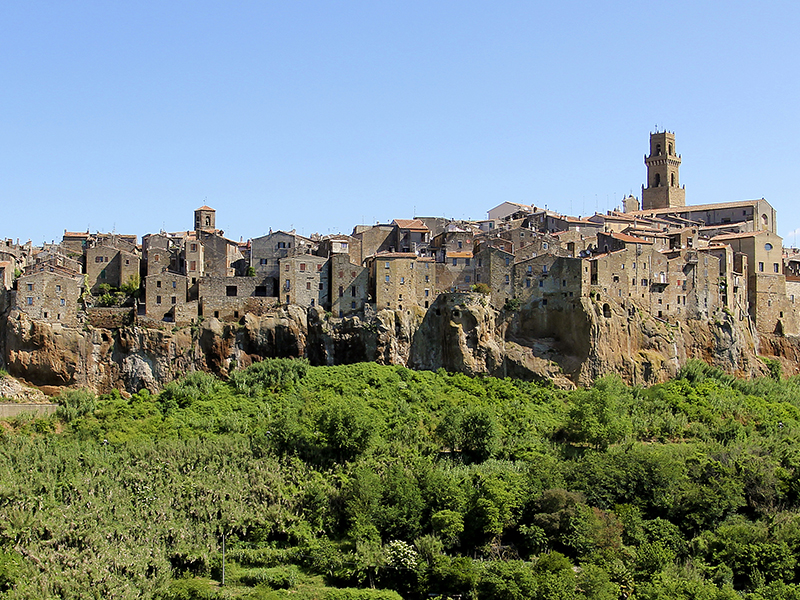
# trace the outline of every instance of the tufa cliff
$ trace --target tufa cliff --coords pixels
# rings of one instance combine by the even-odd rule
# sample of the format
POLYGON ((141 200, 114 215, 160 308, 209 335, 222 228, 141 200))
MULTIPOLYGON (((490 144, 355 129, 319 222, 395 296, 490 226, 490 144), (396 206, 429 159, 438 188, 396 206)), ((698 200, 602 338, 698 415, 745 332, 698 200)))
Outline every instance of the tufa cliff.
POLYGON ((248 314, 237 323, 224 323, 209 317, 190 326, 173 327, 168 324, 146 326, 138 321, 115 327, 96 327, 86 324, 78 329, 32 321, 24 313, 11 308, 0 321, 0 350, 8 373, 51 392, 63 386, 83 386, 102 392, 115 388, 131 392, 144 388, 154 391, 191 370, 205 370, 226 377, 231 370, 268 357, 304 357, 317 366, 369 361, 429 369, 547 381, 564 388, 589 385, 600 376, 614 372, 630 384, 651 384, 671 378, 688 359, 700 359, 744 377, 766 374, 765 366, 758 358, 758 352, 782 359, 785 373, 794 373, 800 354, 800 344, 787 337, 758 338, 746 321, 738 321, 722 310, 712 321, 687 321, 674 324, 650 317, 635 309, 626 310, 584 297, 574 310, 545 310, 534 304, 496 311, 481 294, 442 294, 428 310, 383 311, 360 318, 333 319, 316 308, 305 310, 297 306, 279 307, 263 315, 248 314))

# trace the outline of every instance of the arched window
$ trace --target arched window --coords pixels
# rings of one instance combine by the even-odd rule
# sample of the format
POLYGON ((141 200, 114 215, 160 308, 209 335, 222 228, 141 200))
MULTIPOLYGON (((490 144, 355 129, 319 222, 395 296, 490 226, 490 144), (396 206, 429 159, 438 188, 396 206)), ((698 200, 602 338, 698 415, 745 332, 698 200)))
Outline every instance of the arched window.
POLYGON ((768 218, 766 214, 762 214, 761 218, 764 228, 766 228, 768 224, 768 218))
POLYGON ((205 220, 205 224, 206 226, 210 226, 211 225, 211 221, 210 216, 206 216, 205 220))
POLYGON ((661 183, 661 181, 660 174, 658 173, 655 174, 654 187, 660 187, 661 183))
POLYGON ((662 145, 658 144, 656 146, 656 155, 661 155, 661 146, 662 145))
POLYGON ((673 155, 674 153, 673 145, 671 142, 668 146, 668 153, 669 155, 673 155))

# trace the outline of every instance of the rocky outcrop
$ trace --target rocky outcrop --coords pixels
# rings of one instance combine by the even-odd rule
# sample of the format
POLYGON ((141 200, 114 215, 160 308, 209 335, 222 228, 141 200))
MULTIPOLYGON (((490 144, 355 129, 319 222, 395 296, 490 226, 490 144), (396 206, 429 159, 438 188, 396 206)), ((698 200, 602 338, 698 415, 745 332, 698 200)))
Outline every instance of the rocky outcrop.
POLYGON ((587 297, 577 305, 543 311, 539 305, 520 306, 514 310, 495 310, 481 294, 441 294, 429 310, 382 311, 344 319, 332 319, 317 308, 281 307, 262 315, 247 314, 239 323, 224 323, 211 317, 189 326, 133 324, 112 329, 98 328, 87 324, 77 328, 32 321, 22 312, 11 309, 0 322, 0 342, 4 366, 13 375, 39 386, 86 386, 101 392, 116 388, 132 392, 144 388, 154 391, 191 370, 205 370, 226 377, 232 369, 245 366, 265 357, 307 357, 312 364, 329 365, 367 361, 404 365, 417 369, 445 369, 449 371, 548 381, 559 387, 585 386, 604 374, 615 373, 632 384, 650 384, 671 378, 688 359, 700 359, 743 377, 767 372, 756 351, 781 358, 786 373, 796 373, 800 350, 800 341, 776 336, 758 339, 747 321, 739 321, 722 311, 711 320, 671 323, 650 317, 639 310, 605 304, 587 297))

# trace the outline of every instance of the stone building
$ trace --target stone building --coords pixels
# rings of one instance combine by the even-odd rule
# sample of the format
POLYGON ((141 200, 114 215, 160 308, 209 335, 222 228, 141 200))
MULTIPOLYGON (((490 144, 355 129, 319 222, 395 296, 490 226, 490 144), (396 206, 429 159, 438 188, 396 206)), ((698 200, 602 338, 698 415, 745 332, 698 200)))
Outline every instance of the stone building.
POLYGON ((268 279, 267 286, 272 291, 270 295, 276 297, 280 296, 281 278, 280 261, 286 258, 301 255, 307 255, 318 250, 317 244, 312 240, 298 234, 293 230, 289 232, 281 231, 271 232, 267 235, 258 237, 251 240, 250 263, 257 277, 268 279))
POLYGON ((513 253, 486 243, 479 245, 477 251, 474 255, 475 271, 475 284, 486 284, 490 290, 490 303, 496 307, 502 307, 509 298, 513 297, 513 284, 512 280, 515 258, 513 253))
POLYGON ((415 253, 401 253, 394 252, 380 254, 367 259, 371 282, 375 292, 374 296, 377 309, 406 310, 413 306, 424 306, 426 296, 424 290, 427 289, 429 296, 436 285, 435 270, 430 267, 431 261, 419 261, 415 253), (419 296, 420 283, 424 294, 419 296), (424 281, 418 282, 418 278, 424 281))
POLYGON ((340 318, 363 311, 365 304, 370 301, 369 290, 369 270, 351 261, 351 255, 342 253, 333 253, 328 260, 328 267, 330 271, 330 309, 332 314, 340 318))
POLYGON ((90 290, 93 295, 100 293, 100 286, 106 284, 114 288, 119 288, 124 284, 139 278, 140 272, 140 260, 137 254, 111 246, 102 244, 85 248, 85 272, 87 276, 90 290))
POLYGON ((199 302, 198 315, 205 317, 213 317, 223 321, 239 321, 246 313, 262 314, 276 304, 276 299, 266 295, 266 286, 263 278, 243 276, 234 277, 204 277, 198 280, 199 294, 199 302))
POLYGON ((197 317, 198 307, 196 302, 191 303, 187 302, 188 278, 184 275, 165 270, 159 273, 150 274, 145 277, 145 314, 148 318, 172 322, 188 322, 197 317))
POLYGON ((26 313, 31 319, 53 323, 60 323, 66 326, 77 326, 78 302, 81 296, 83 278, 80 274, 60 268, 49 267, 33 271, 20 277, 16 281, 16 290, 15 305, 21 311, 26 313))
POLYGON ((282 303, 307 307, 326 307, 330 306, 328 291, 329 291, 329 276, 328 259, 310 254, 304 254, 287 257, 279 260, 280 282, 279 297, 282 303))

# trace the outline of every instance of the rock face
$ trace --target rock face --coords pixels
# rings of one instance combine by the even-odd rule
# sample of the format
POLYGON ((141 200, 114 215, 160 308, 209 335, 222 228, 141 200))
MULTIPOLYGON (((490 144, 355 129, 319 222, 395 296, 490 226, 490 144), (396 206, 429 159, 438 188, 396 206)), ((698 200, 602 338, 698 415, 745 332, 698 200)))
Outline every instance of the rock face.
POLYGON ((429 310, 383 311, 360 318, 330 319, 317 308, 283 307, 261 316, 249 314, 239 323, 223 323, 211 317, 186 327, 147 328, 135 325, 113 329, 90 327, 74 328, 32 321, 22 312, 11 309, 0 320, 0 348, 5 368, 14 376, 42 387, 83 386, 102 392, 115 388, 132 392, 145 388, 153 391, 192 370, 205 370, 226 377, 230 371, 266 357, 307 357, 312 364, 329 365, 366 361, 404 365, 417 369, 445 369, 449 371, 551 381, 559 387, 585 386, 604 374, 615 373, 631 384, 650 384, 671 378, 688 359, 697 358, 744 377, 767 373, 756 351, 781 358, 786 373, 796 373, 800 350, 800 341, 776 336, 758 339, 747 321, 738 322, 722 311, 711 321, 689 321, 673 324, 586 298, 573 310, 544 311, 534 306, 522 306, 515 310, 496 311, 481 294, 440 294, 429 310))

